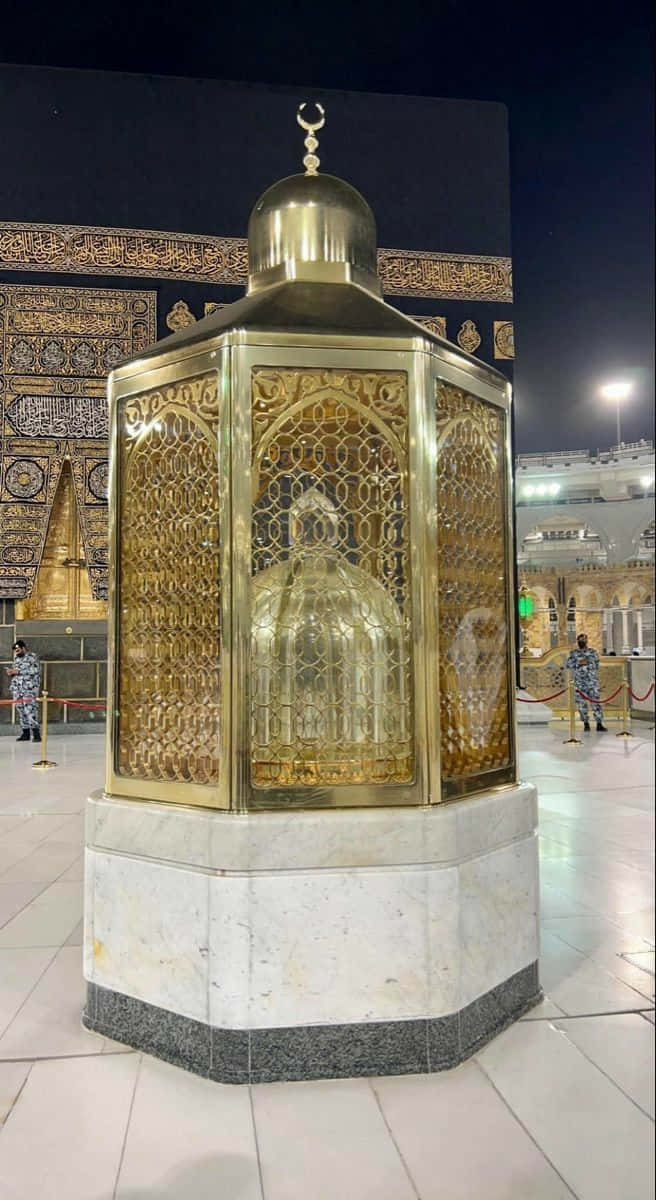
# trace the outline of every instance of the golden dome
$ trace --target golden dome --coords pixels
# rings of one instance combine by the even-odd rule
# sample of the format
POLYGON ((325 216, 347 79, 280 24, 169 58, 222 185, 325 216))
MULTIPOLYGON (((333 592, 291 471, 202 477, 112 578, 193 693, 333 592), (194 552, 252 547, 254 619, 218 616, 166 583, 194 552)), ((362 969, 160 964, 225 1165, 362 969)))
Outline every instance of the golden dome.
POLYGON ((318 174, 319 159, 314 152, 318 143, 312 132, 323 125, 323 109, 318 106, 322 119, 313 125, 300 118, 300 124, 311 133, 305 144, 310 153, 303 159, 307 173, 287 177, 268 188, 257 202, 250 216, 248 231, 249 276, 248 292, 253 293, 273 284, 296 279, 306 282, 354 282, 380 296, 381 289, 377 274, 377 249, 375 219, 368 203, 354 187, 335 176, 318 174))
POLYGON ((257 202, 251 215, 248 229, 249 293, 285 279, 324 282, 355 282, 377 294, 381 291, 377 273, 375 220, 369 205, 358 191, 343 180, 330 175, 299 175, 283 179, 268 189, 257 202))

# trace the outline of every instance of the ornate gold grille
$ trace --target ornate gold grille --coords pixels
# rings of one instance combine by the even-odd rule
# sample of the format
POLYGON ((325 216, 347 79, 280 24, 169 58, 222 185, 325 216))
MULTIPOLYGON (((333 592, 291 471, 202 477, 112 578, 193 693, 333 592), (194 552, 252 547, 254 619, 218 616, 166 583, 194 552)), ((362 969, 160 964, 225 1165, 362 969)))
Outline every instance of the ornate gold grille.
POLYGON ((442 778, 444 795, 476 790, 476 776, 511 766, 507 590, 506 496, 504 466, 504 415, 497 407, 441 382, 436 387, 438 457, 439 662, 442 778))
POLYGON ((218 425, 218 386, 215 372, 121 400, 119 411, 120 477, 118 631, 118 770, 122 774, 141 779, 217 784, 219 773, 220 699, 220 609, 218 425))
POLYGON ((410 620, 411 594, 408 565, 407 380, 405 372, 257 368, 252 374, 253 448, 251 724, 253 784, 259 788, 364 783, 408 783, 414 774, 410 620))

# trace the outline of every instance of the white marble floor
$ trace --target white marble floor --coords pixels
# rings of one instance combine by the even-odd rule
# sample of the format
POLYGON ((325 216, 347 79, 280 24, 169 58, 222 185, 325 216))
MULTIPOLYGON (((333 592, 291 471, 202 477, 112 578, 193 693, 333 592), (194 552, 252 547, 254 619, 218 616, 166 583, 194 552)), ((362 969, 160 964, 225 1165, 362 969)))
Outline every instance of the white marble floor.
POLYGON ((34 748, 0 738, 0 1196, 5 1200, 341 1200, 466 1200, 481 1194, 488 1200, 647 1200, 652 1194, 654 1003, 654 738, 644 725, 632 741, 592 733, 580 749, 563 746, 563 726, 521 728, 522 774, 540 788, 543 904, 542 980, 547 998, 541 1006, 456 1070, 438 1075, 232 1087, 209 1083, 81 1029, 82 809, 85 795, 102 781, 102 737, 94 735, 53 739, 50 749, 60 766, 47 774, 31 771, 34 748))

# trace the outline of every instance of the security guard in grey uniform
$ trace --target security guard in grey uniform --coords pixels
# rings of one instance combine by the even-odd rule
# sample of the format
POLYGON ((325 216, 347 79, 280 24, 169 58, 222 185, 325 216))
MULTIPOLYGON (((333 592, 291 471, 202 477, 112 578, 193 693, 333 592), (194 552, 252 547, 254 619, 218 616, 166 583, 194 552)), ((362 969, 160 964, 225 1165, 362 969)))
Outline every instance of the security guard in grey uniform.
POLYGON ((21 725, 21 734, 17 741, 29 741, 31 732, 33 742, 41 742, 38 719, 37 704, 41 673, 40 663, 36 653, 28 651, 25 642, 19 639, 13 645, 14 660, 13 666, 6 671, 11 678, 10 689, 13 700, 21 701, 16 705, 21 725))
POLYGON ((599 657, 597 652, 593 649, 588 648, 588 639, 586 634, 580 633, 577 637, 577 648, 571 651, 565 664, 567 668, 574 670, 574 681, 577 694, 577 706, 585 731, 590 731, 588 701, 578 693, 583 693, 590 698, 597 731, 607 731, 603 723, 603 711, 600 703, 599 676, 599 657))

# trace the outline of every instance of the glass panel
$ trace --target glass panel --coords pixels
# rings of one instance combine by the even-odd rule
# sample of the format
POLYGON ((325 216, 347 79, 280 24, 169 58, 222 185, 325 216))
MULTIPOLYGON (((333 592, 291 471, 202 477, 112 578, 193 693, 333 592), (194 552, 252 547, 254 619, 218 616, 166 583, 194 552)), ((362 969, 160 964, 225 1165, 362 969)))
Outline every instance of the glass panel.
POLYGON ((251 670, 252 782, 259 788, 411 782, 414 774, 413 737, 410 585, 408 565, 407 380, 405 372, 254 368, 253 377, 252 663, 251 670))
POLYGON ((468 793, 483 786, 482 773, 496 772, 493 783, 511 777, 511 747, 509 690, 511 675, 508 632, 507 525, 505 474, 505 418, 501 409, 451 386, 439 382, 436 388, 438 448, 438 532, 441 759, 444 796, 468 793))
POLYGON ((121 400, 119 409, 118 666, 118 707, 117 770, 134 778, 216 784, 219 776, 220 692, 219 476, 217 459, 218 391, 215 373, 121 400))

